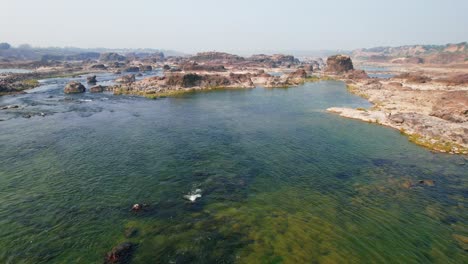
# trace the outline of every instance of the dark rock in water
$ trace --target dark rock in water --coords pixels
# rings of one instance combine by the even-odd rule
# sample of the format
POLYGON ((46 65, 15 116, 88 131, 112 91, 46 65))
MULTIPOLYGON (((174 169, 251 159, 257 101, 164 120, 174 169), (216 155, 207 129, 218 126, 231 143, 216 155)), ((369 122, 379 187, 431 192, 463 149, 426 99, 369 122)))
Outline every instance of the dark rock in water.
POLYGON ((143 74, 142 73, 138 73, 138 74, 135 75, 139 77, 143 76, 143 74))
POLYGON ((133 205, 131 210, 135 212, 141 211, 143 207, 141 204, 135 204, 133 205))
POLYGON ((148 71, 152 71, 153 69, 151 65, 144 65, 140 66, 140 71, 146 72, 148 71))
POLYGON ((93 93, 100 93, 104 91, 105 91, 106 87, 107 86, 96 85, 98 86, 94 86, 90 88, 90 92, 93 93))
POLYGON ((87 83, 88 83, 92 84, 97 82, 96 77, 96 75, 92 75, 94 76, 88 76, 87 79, 87 83))
POLYGON ((64 91, 67 94, 79 93, 83 93, 87 90, 86 89, 81 83, 76 81, 71 81, 73 82, 70 82, 65 86, 64 91))
POLYGON ((336 55, 328 57, 327 62, 327 66, 325 70, 326 72, 339 74, 344 73, 350 71, 354 69, 353 64, 350 57, 345 55, 336 55))
POLYGON ((112 73, 116 74, 121 74, 121 71, 119 70, 117 70, 112 73))
POLYGON ((116 82, 121 83, 130 83, 135 82, 136 79, 134 74, 129 74, 131 75, 127 75, 121 76, 122 77, 116 79, 116 82))
POLYGON ((163 66, 163 70, 169 70, 172 68, 170 66, 166 64, 166 65, 163 66))
POLYGON ((421 185, 430 186, 435 186, 435 181, 433 180, 420 180, 417 182, 421 185))
POLYGON ((128 67, 123 71, 128 72, 139 72, 140 70, 140 68, 135 66, 130 66, 132 67, 128 67))
POLYGON ((132 243, 128 242, 124 242, 115 247, 109 252, 106 254, 105 261, 104 263, 108 264, 115 263, 129 263, 129 262, 131 258, 132 252, 135 246, 132 243))
POLYGON ((19 106, 17 105, 8 105, 10 106, 5 106, 0 108, 1 110, 12 109, 19 108, 19 106))
POLYGON ((28 114, 22 116, 25 118, 31 118, 32 116, 28 114))

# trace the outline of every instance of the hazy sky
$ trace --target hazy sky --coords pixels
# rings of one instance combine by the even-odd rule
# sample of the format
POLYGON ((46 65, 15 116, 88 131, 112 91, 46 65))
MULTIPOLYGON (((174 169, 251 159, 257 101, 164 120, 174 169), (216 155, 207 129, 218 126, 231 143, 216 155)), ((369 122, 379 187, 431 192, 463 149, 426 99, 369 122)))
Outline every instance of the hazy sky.
POLYGON ((284 50, 350 49, 385 45, 426 44, 440 44, 468 41, 468 0, 290 0, 286 1, 268 0, 233 0, 229 1, 213 0, 57 0, 0 0, 0 42, 9 42, 14 45, 29 43, 35 46, 71 46, 89 48, 99 47, 118 48, 153 48, 170 49, 188 52, 204 50, 247 51, 284 50))

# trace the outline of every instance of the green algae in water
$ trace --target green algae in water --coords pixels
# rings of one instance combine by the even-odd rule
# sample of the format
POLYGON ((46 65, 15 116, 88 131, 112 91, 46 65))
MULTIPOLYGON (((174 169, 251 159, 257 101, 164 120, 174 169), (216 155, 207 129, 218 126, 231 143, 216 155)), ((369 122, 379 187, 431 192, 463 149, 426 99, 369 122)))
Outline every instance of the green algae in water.
MULTIPOLYGON (((54 114, 45 118, 11 119, 1 123, 0 149, 0 263, 102 263, 106 253, 121 242, 129 241, 137 245, 131 263, 402 263, 462 263, 468 261, 459 239, 468 235, 466 206, 467 175, 464 157, 435 154, 410 143, 398 132, 382 127, 328 114, 323 110, 332 106, 367 107, 365 100, 347 93, 343 83, 331 81, 306 84, 297 88, 212 91, 154 101, 141 98, 111 97, 108 101, 95 100, 68 111, 57 105, 54 114), (202 197, 193 204, 182 197, 198 188, 202 190, 202 197), (130 209, 135 202, 149 205, 142 212, 134 213, 130 209), (434 180, 435 186, 419 185, 419 180, 434 180)), ((35 100, 33 95, 24 95, 26 100, 35 100)))

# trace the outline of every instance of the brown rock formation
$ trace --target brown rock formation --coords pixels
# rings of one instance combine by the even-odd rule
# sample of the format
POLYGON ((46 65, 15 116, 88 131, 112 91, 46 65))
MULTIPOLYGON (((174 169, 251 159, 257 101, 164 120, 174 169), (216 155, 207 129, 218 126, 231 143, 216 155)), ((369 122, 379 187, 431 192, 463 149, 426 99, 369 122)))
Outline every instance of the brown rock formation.
POLYGON ((327 58, 327 66, 325 70, 325 71, 330 73, 341 74, 349 71, 354 69, 353 64, 350 57, 345 55, 335 55, 327 58))
POLYGON ((87 90, 86 89, 80 82, 72 81, 67 84, 64 89, 64 93, 69 94, 79 93, 83 93, 87 90))

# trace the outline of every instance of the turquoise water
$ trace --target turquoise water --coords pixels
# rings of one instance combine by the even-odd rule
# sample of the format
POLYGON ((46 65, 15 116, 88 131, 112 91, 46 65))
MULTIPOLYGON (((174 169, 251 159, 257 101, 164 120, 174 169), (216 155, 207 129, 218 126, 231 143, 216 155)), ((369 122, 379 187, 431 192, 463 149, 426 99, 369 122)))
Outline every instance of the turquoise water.
POLYGON ((130 263, 467 263, 468 255, 453 235, 468 236, 466 202, 468 181, 466 158, 434 153, 410 143, 399 132, 380 126, 342 118, 324 111, 331 106, 366 107, 368 102, 347 93, 343 83, 331 81, 306 84, 297 88, 229 90, 193 93, 178 97, 155 100, 106 94, 64 95, 62 89, 65 79, 43 81, 44 86, 28 94, 0 98, 0 106, 17 103, 19 109, 0 110, 0 161, 0 263, 102 263, 106 253, 121 242, 129 241, 137 245, 130 263), (199 188, 202 196, 193 203, 183 197, 199 188), (130 212, 134 203, 148 204, 142 212, 130 212), (435 180, 435 186, 419 185, 418 180, 435 180), (414 183, 414 187, 408 189, 408 182, 414 183), (28 112, 32 118, 22 118, 28 112), (35 113, 46 113, 45 118, 35 113))

